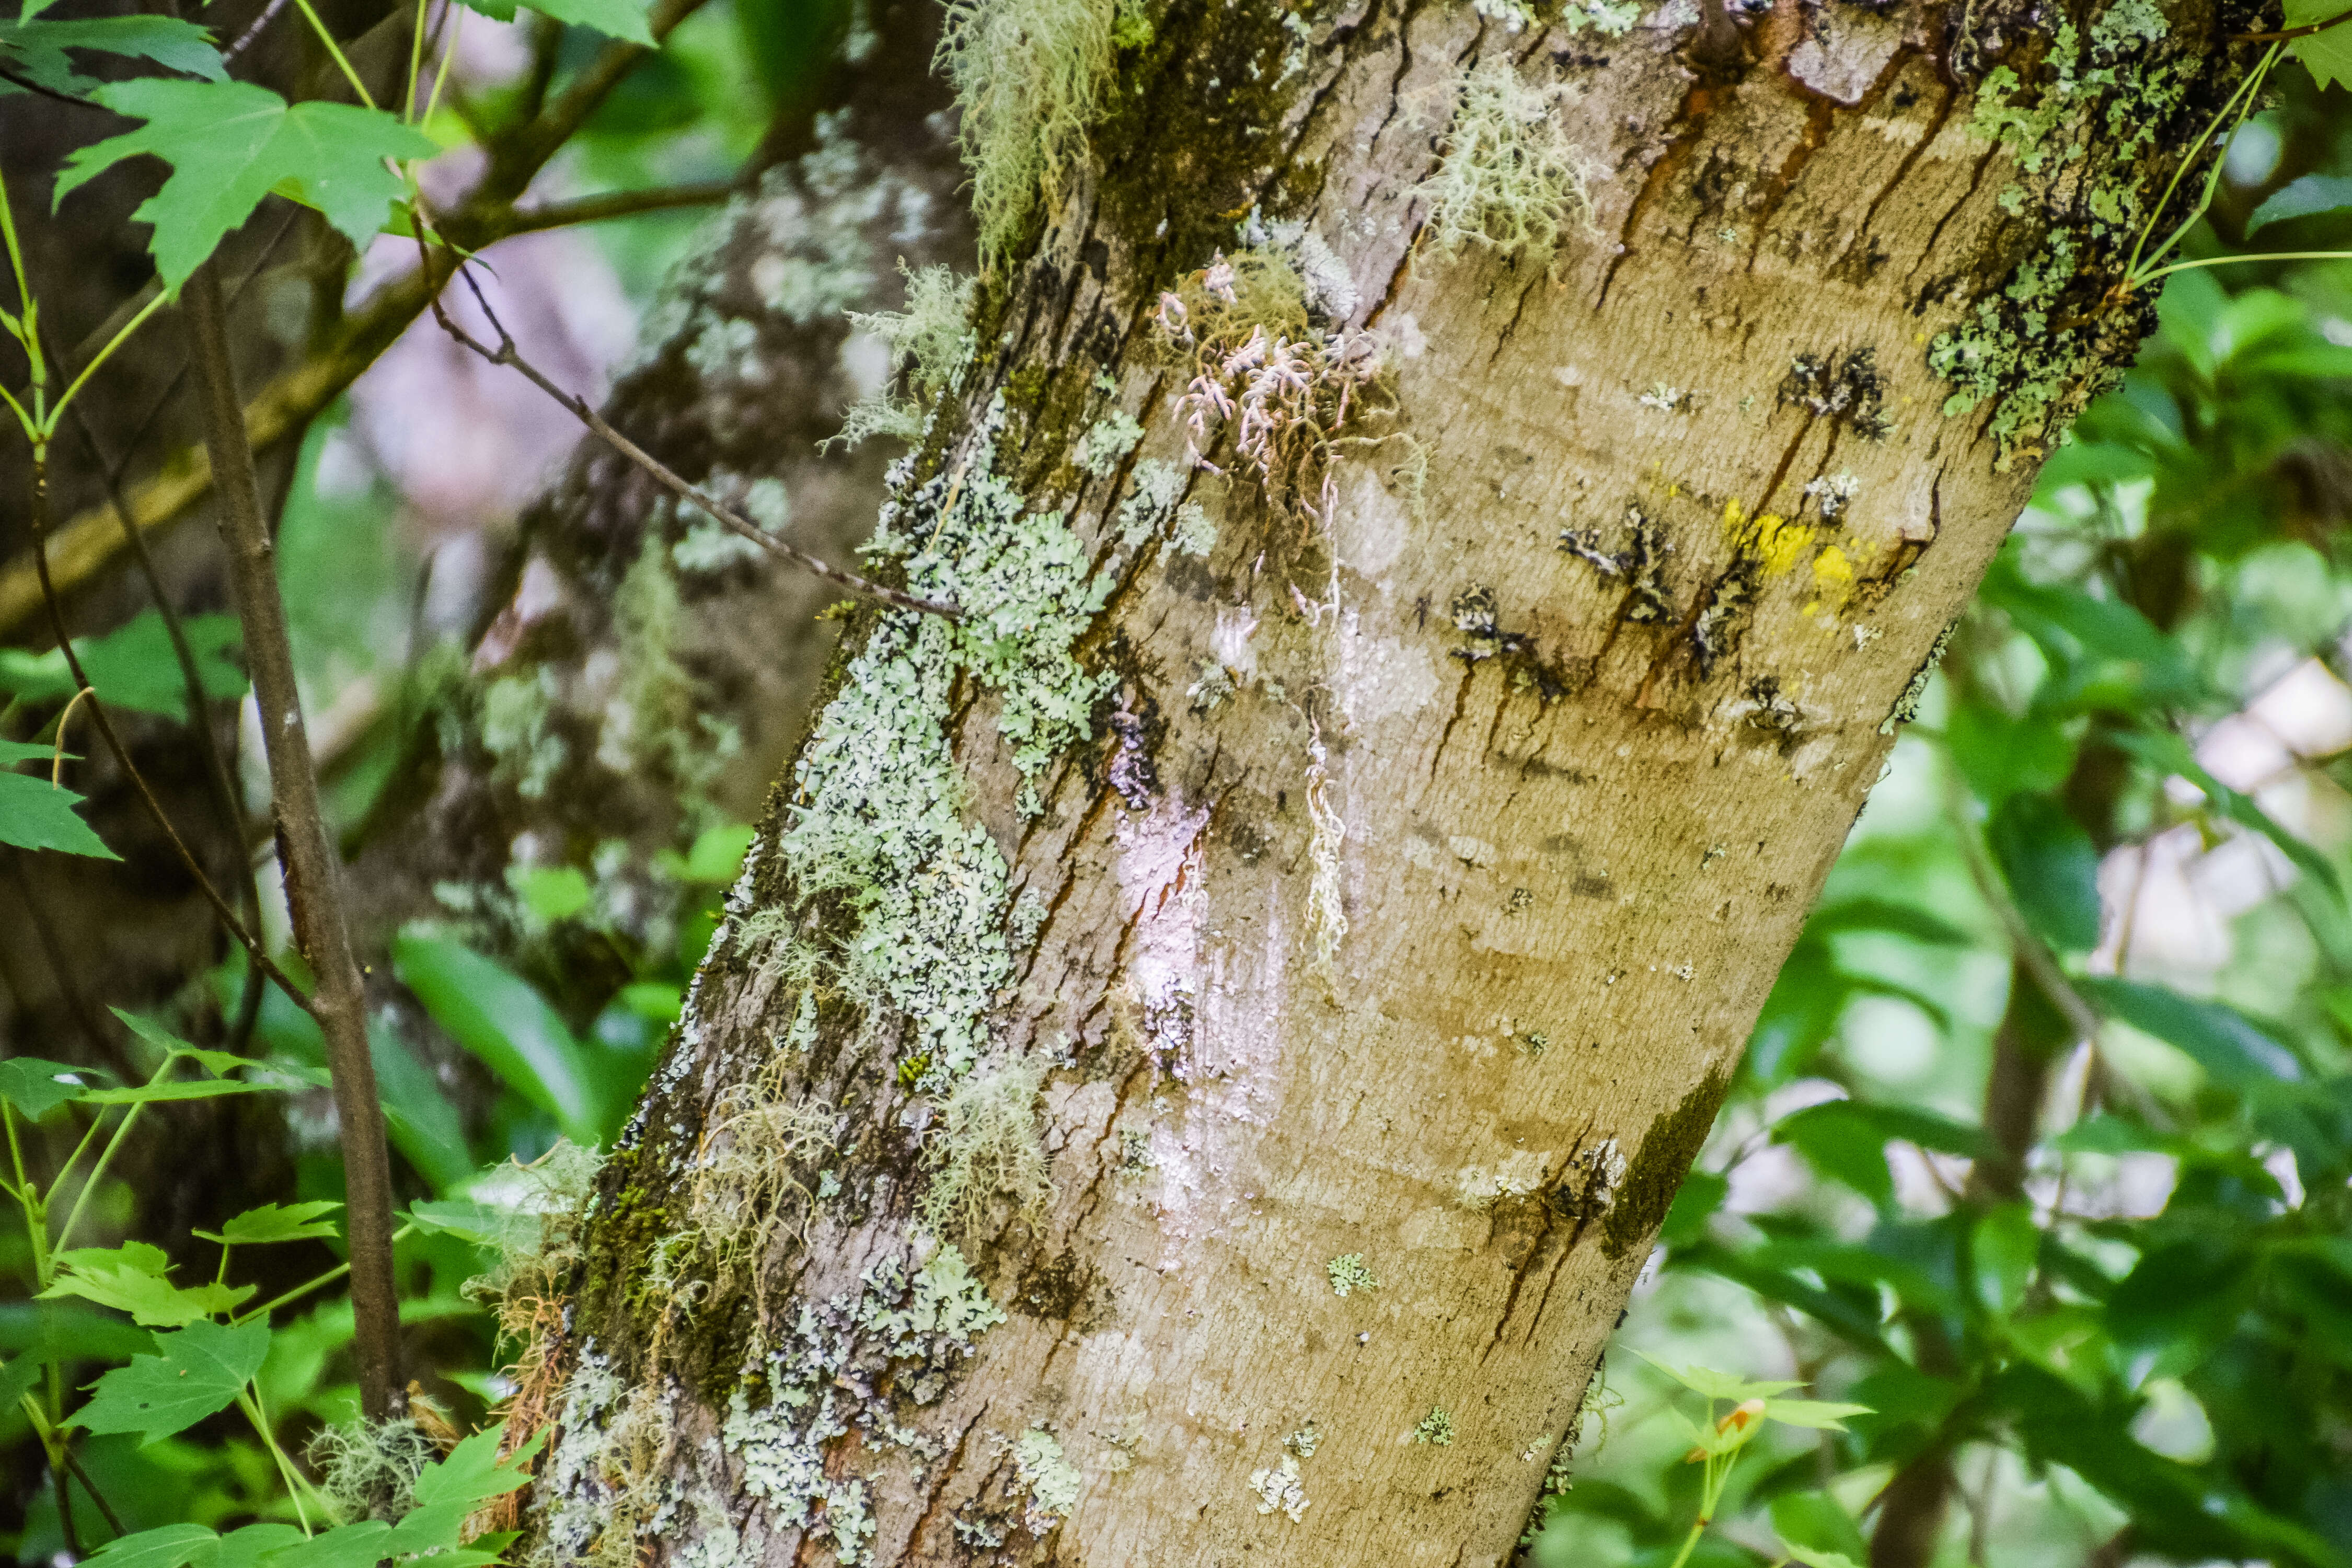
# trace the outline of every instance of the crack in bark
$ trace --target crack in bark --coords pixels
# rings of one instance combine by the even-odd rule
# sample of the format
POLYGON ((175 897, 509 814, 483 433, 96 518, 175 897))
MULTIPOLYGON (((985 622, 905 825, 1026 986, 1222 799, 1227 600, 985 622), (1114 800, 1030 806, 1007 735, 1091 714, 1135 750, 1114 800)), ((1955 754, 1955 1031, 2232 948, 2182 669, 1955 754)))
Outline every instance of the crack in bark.
POLYGON ((1454 712, 1441 736, 1437 746, 1433 752, 1428 780, 1434 781, 1439 764, 1453 731, 1463 718, 1467 695, 1476 672, 1474 665, 1465 668, 1462 681, 1458 688, 1454 712))
MULTIPOLYGON (((1990 164, 2002 152, 2002 144, 1996 142, 1980 156, 1972 171, 1969 183, 1965 192, 1937 221, 1921 250, 1920 258, 1904 277, 1907 284, 1935 254, 1937 243, 1944 229, 1975 195, 1990 164)), ((1924 293, 1914 304, 1915 313, 1925 307, 1927 301, 1924 293)))
POLYGON ((1919 159, 1941 133, 1958 100, 1958 93, 1956 88, 1946 86, 1942 100, 1917 142, 1905 154, 1893 176, 1867 205, 1849 245, 1832 265, 1842 265, 1868 235, 1879 209, 1908 176, 1919 159))
POLYGON ((924 1505, 907 1538, 908 1546, 919 1553, 923 1551, 924 1536, 932 1525, 947 1490, 955 1479, 971 1434, 986 1413, 985 1404, 961 1429, 952 1451, 939 1468, 936 1481, 929 1488, 924 1505))
POLYGON ((1768 183, 1761 212, 1755 218, 1755 237, 1744 270, 1751 276, 1769 235, 1770 222, 1791 194, 1804 169, 1829 139, 1837 108, 1832 100, 1817 100, 1809 104, 1807 120, 1797 143, 1768 183))
POLYGON ((1674 172, 1685 164, 1703 132, 1713 108, 1713 89, 1705 82, 1695 82, 1685 94, 1669 124, 1683 123, 1685 129, 1668 137, 1664 149, 1646 172, 1643 183, 1630 204, 1620 229, 1616 250, 1606 269, 1591 311, 1596 315, 1603 309, 1619 268, 1635 252, 1632 237, 1643 212, 1674 172))

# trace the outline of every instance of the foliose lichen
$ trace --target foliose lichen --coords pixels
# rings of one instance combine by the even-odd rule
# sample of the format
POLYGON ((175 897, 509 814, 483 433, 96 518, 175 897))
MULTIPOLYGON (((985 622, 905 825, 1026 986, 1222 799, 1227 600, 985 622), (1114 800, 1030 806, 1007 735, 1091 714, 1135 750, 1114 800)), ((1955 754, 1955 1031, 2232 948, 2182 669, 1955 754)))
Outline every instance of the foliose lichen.
POLYGON ((1357 1291, 1369 1292, 1378 1289, 1379 1280, 1360 1253, 1351 1253, 1331 1258, 1325 1268, 1334 1296, 1344 1298, 1357 1291))
POLYGON ((910 1056, 929 1060, 925 1087, 941 1087, 971 1069, 984 1045, 983 1012, 1013 974, 1006 939, 1007 868, 986 827, 964 818, 965 786, 944 730, 956 678, 968 672, 1001 699, 999 727, 1024 774, 1039 773, 1061 746, 1088 733, 1088 710, 1109 678, 1086 672, 1073 648, 1108 593, 1108 582, 1090 580, 1085 549, 1058 511, 1035 511, 993 467, 1001 400, 943 472, 910 489, 904 469, 867 554, 899 559, 911 591, 958 604, 961 621, 895 610, 880 616, 796 763, 789 824, 777 846, 802 899, 832 889, 846 894, 858 921, 840 959, 845 978, 863 994, 910 1021, 910 1056))
MULTIPOLYGON (((2145 323, 2147 303, 2113 286, 2137 236, 2154 219, 2146 196, 2161 189, 2169 161, 2156 156, 2200 77, 2201 57, 2187 47, 2167 47, 2168 25, 2153 0, 2116 0, 2084 28, 2062 18, 2031 79, 2006 63, 1989 71, 1979 89, 1969 128, 1980 139, 1999 143, 2052 197, 2038 243, 1996 294, 1976 300, 1970 316, 1938 335, 1928 349, 1928 367, 1955 387, 1942 409, 1950 417, 1990 403, 2000 465, 2044 450, 2080 407, 2114 379, 2113 362, 2145 323)), ((2034 218, 2028 193, 2003 191, 2000 206, 2026 220, 2034 218)), ((2183 155, 2196 160, 2209 150, 2191 145, 2183 155)))
MULTIPOLYGON (((793 1324, 751 1366, 731 1394, 719 1441, 740 1464, 744 1489, 765 1501, 771 1519, 786 1527, 823 1529, 844 1568, 863 1563, 875 1529, 870 1489, 866 1476, 829 1474, 827 1447, 856 1433, 864 1455, 902 1450, 919 1465, 941 1457, 937 1443, 897 1417, 899 1400, 921 1406, 939 1399, 957 1363, 972 1353, 977 1335, 1005 1319, 953 1246, 938 1246, 918 1268, 911 1253, 888 1255, 864 1272, 860 1288, 821 1304, 803 1303, 793 1324)), ((929 1244, 918 1237, 915 1252, 929 1244)))
POLYGON ((1015 1441, 1013 1451, 1018 1480, 1025 1494, 1025 1524, 1032 1536, 1043 1537, 1072 1512, 1083 1489, 1083 1477, 1066 1458, 1059 1440, 1041 1427, 1031 1427, 1015 1441))

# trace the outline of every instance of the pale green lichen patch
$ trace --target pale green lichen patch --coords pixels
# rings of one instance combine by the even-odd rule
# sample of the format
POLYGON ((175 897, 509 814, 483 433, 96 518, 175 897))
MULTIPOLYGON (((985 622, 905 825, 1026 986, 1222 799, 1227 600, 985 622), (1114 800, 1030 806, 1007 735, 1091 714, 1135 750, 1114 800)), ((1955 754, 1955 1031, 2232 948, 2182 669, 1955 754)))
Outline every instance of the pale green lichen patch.
POLYGON ((1067 1459, 1059 1440, 1040 1426, 1024 1432, 1013 1447, 1018 1481, 1025 1495, 1025 1524, 1032 1536, 1043 1537, 1071 1513, 1082 1491, 1083 1476, 1067 1459))
POLYGON ((859 1289, 819 1304, 803 1304, 794 1323, 753 1365, 730 1397, 719 1441, 740 1463, 744 1490, 763 1500, 775 1523, 825 1533, 843 1568, 865 1563, 875 1527, 868 1475, 830 1473, 828 1448, 855 1433, 865 1456, 901 1450, 919 1466, 940 1458, 940 1445, 898 1417, 900 1401, 919 1406, 937 1401, 956 1364, 972 1352, 977 1335, 1005 1319, 954 1247, 940 1246, 917 1268, 908 1256, 888 1256, 865 1271, 859 1289))
POLYGON ((1334 1296, 1344 1298, 1355 1292, 1370 1292, 1378 1289, 1379 1281, 1361 1253, 1352 1253, 1333 1258, 1325 1267, 1334 1296))
POLYGON ((686 614, 670 554, 657 530, 649 529, 638 555, 614 595, 614 614, 617 659, 616 689, 605 704, 597 752, 598 764, 618 773, 656 766, 677 783, 690 831, 714 825, 719 814, 709 794, 724 766, 740 751, 740 734, 732 724, 703 711, 698 684, 677 656, 686 614))
POLYGON ((963 818, 964 786, 944 729, 957 677, 968 672, 1000 697, 999 728, 1024 775, 1040 773, 1062 745, 1088 732, 1087 711, 1110 678, 1085 672, 1072 650, 1108 593, 1109 582, 1089 580, 1085 549, 1058 511, 1030 511, 1019 491, 992 467, 1001 403, 946 472, 887 504, 869 555, 899 557, 912 591, 959 604, 962 621, 891 611, 879 618, 803 752, 781 853, 803 899, 831 889, 845 893, 859 918, 840 961, 852 990, 910 1020, 915 1037, 908 1058, 925 1061, 924 1087, 940 1087, 971 1069, 984 1042, 983 1012, 1013 974, 1005 931, 1009 898, 1005 860, 984 827, 963 818))
POLYGON ((1438 1446, 1451 1446, 1455 1436, 1455 1426, 1450 1413, 1442 1406, 1433 1406, 1430 1411, 1413 1428, 1412 1436, 1413 1443, 1438 1446))
POLYGON ((487 684, 481 694, 479 736, 483 747, 494 760, 493 780, 510 785, 527 801, 541 798, 569 758, 568 745, 553 727, 557 682, 553 669, 543 665, 531 673, 501 677, 487 684))
POLYGON ((1143 437, 1142 426, 1130 415, 1115 406, 1090 426, 1081 440, 1077 456, 1078 467, 1096 478, 1109 478, 1143 437))
MULTIPOLYGON (((2013 456, 2039 454, 2089 397, 2110 382, 2116 353, 2137 339, 2147 305, 2109 289, 2171 166, 2157 155, 2197 82, 2201 62, 2182 48, 2167 48, 2168 25, 2152 0, 2117 0, 2084 28, 2062 20, 2037 66, 1996 66, 1979 87, 1969 126, 1977 137, 2005 145, 2018 166, 2055 199, 2037 246, 1995 294, 1975 300, 1969 317, 1937 336, 1928 351, 1929 368, 1955 387, 1943 407, 1948 417, 1993 405, 1990 426, 2004 468, 2013 456)), ((2010 186, 1996 198, 2003 213, 2031 219, 2038 198, 2023 187, 2010 186)))
POLYGON ((1253 1472, 1249 1479, 1250 1489, 1257 1499, 1257 1511, 1261 1514, 1284 1513, 1293 1524, 1302 1522, 1304 1511, 1311 1503, 1305 1488, 1298 1458, 1286 1454, 1276 1468, 1261 1468, 1253 1472))

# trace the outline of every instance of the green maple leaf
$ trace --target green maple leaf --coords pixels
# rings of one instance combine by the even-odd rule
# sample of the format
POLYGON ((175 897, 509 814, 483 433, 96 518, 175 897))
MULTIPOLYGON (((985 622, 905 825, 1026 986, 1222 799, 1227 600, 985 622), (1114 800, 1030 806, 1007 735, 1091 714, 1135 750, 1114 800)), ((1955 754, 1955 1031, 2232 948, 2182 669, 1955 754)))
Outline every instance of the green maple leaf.
POLYGON ((331 1200, 313 1200, 285 1205, 271 1203, 239 1214, 227 1221, 219 1232, 194 1230, 194 1235, 220 1244, 247 1246, 311 1239, 334 1239, 339 1234, 335 1226, 320 1217, 342 1205, 331 1200))
POLYGON ((57 1106, 78 1098, 86 1089, 77 1079, 78 1069, 65 1064, 29 1056, 0 1061, 0 1098, 30 1121, 37 1121, 57 1106))
MULTIPOLYGON (((74 639, 74 649, 98 697, 107 703, 186 722, 188 714, 184 680, 162 616, 150 609, 101 637, 74 639)), ((247 677, 230 657, 241 641, 241 628, 234 615, 203 615, 187 617, 183 624, 205 695, 215 699, 242 697, 247 689, 247 677)), ((68 700, 79 689, 62 653, 55 648, 37 654, 18 649, 0 649, 0 689, 33 700, 68 700)))
MULTIPOLYGON (((73 70, 67 50, 80 50, 150 59, 162 67, 216 80, 226 79, 225 66, 206 30, 193 22, 165 16, 142 15, 61 20, 27 19, 0 22, 0 59, 34 84, 70 95, 85 94, 101 84, 73 70)), ((14 84, 0 82, 0 95, 22 90, 14 84)))
MULTIPOLYGON (((2288 50, 2302 62, 2323 89, 2336 81, 2352 82, 2352 22, 2292 40, 2288 50)), ((2345 14, 2347 0, 2284 0, 2284 23, 2288 29, 2329 21, 2345 14)))
POLYGON ((169 1261, 160 1248, 134 1240, 113 1249, 73 1249, 56 1256, 62 1276, 39 1296, 43 1300, 78 1297, 130 1313, 142 1326, 173 1328, 233 1310, 254 1292, 253 1285, 233 1288, 214 1282, 189 1289, 175 1285, 168 1279, 169 1261))
POLYGON ((49 778, 16 773, 10 764, 27 759, 49 763, 54 753, 49 746, 0 740, 0 844, 27 849, 47 849, 111 859, 120 859, 73 810, 84 798, 69 790, 53 786, 49 778))
MULTIPOLYGON (((617 39, 651 47, 658 47, 646 18, 646 7, 636 0, 530 0, 530 7, 557 21, 587 26, 617 39)), ((518 9, 518 0, 459 0, 470 9, 499 21, 512 21, 518 9)))
POLYGON ((383 226, 405 186, 385 160, 426 157, 439 151, 434 141, 384 111, 330 102, 289 103, 266 89, 236 81, 205 82, 151 78, 110 84, 92 97, 121 115, 147 121, 140 129, 69 153, 55 187, 58 201, 107 168, 131 157, 152 153, 172 165, 173 174, 132 216, 154 227, 151 247, 166 288, 177 289, 272 191, 319 209, 333 226, 362 248, 383 226))
POLYGON ((127 1535, 104 1543, 89 1558, 107 1568, 184 1568, 211 1562, 218 1555, 220 1538, 210 1528, 192 1523, 174 1523, 127 1535))
POLYGON ((158 1355, 138 1357, 97 1380, 92 1397, 72 1419, 91 1434, 141 1433, 142 1445, 179 1432, 231 1404, 260 1367, 268 1351, 271 1331, 262 1322, 233 1327, 199 1321, 176 1332, 157 1336, 158 1355))

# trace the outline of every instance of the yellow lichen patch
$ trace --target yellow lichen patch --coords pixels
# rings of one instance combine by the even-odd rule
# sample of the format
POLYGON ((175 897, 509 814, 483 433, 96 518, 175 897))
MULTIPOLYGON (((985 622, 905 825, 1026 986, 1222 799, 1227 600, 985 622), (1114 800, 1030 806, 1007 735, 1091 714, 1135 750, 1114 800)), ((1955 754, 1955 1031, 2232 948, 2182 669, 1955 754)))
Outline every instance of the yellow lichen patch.
POLYGON ((1812 569, 1820 599, 1831 602, 1832 607, 1841 607, 1853 587, 1856 574, 1853 563, 1839 546, 1832 544, 1824 549, 1815 559, 1812 569))
POLYGON ((1738 500, 1727 501, 1721 520, 1726 541, 1743 555, 1757 562, 1766 578, 1783 575, 1792 570, 1811 536, 1808 525, 1768 512, 1748 520, 1738 500))

